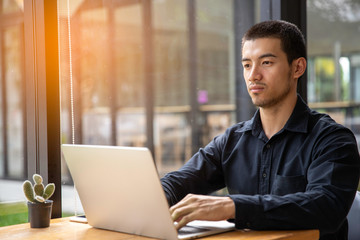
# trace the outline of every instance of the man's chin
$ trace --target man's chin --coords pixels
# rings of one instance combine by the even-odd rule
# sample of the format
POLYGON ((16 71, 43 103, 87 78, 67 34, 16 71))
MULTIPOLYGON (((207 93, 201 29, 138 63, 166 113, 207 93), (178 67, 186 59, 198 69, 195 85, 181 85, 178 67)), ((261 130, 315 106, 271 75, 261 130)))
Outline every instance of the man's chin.
POLYGON ((267 101, 261 100, 257 99, 259 100, 255 100, 255 102, 253 99, 253 104, 257 107, 262 108, 266 108, 272 106, 272 105, 271 103, 267 101))
POLYGON ((252 98, 252 102, 255 106, 260 107, 262 107, 265 103, 265 101, 264 100, 259 98, 260 97, 253 96, 252 98))

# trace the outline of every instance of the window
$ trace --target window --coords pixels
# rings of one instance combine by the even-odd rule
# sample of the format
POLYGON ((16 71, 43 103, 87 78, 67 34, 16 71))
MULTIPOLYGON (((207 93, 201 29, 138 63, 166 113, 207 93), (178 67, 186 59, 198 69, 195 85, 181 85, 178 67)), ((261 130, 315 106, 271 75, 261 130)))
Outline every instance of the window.
POLYGON ((24 87, 25 83, 24 66, 24 14, 22 1, 11 1, 0 1, 0 102, 0 177, 0 188, 3 193, 0 197, 0 226, 9 225, 27 221, 27 211, 22 192, 20 180, 25 179, 27 174, 26 150, 26 133, 25 128, 26 124, 24 87))
MULTIPOLYGON (((27 209, 24 195, 22 191, 22 181, 32 176, 36 172, 41 174, 44 178, 44 183, 53 182, 60 187, 60 170, 57 174, 60 164, 60 133, 58 91, 57 30, 56 25, 57 21, 56 2, 50 1, 34 1, 2 0, 0 4, 0 92, 1 133, 0 148, 1 153, 0 164, 0 189, 7 194, 2 194, 0 198, 0 225, 9 225, 27 221, 27 209)), ((53 197, 54 205, 52 213, 53 218, 60 216, 61 202, 60 203, 61 189, 58 189, 53 197)))
POLYGON ((346 126, 352 130, 357 138, 358 144, 360 144, 360 77, 359 73, 360 65, 359 59, 360 53, 360 47, 357 40, 360 38, 359 24, 360 18, 359 14, 360 8, 360 1, 347 1, 343 0, 339 1, 307 0, 307 21, 309 22, 307 35, 308 43, 308 100, 311 107, 319 111, 328 113, 331 116, 338 122, 346 126))
MULTIPOLYGON (((152 1, 102 1, 59 1, 59 40, 61 96, 62 143, 132 146, 145 146, 151 148, 160 176, 179 167, 193 155, 192 145, 197 149, 207 143, 216 135, 235 122, 235 107, 234 44, 232 1, 201 0, 193 1, 156 0, 152 1)), ((73 212, 73 208, 67 211, 66 206, 74 205, 74 200, 79 207, 77 196, 64 199, 66 192, 72 192, 72 180, 63 161, 62 178, 65 183, 63 187, 63 211, 73 212)), ((76 211, 83 211, 80 207, 76 211)))

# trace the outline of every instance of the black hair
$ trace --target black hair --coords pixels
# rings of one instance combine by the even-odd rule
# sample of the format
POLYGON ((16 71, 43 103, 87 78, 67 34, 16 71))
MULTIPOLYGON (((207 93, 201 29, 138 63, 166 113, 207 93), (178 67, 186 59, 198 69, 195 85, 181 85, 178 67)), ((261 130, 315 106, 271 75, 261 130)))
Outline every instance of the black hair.
POLYGON ((294 60, 303 56, 306 60, 306 47, 305 40, 304 36, 297 26, 291 23, 281 20, 271 20, 258 23, 253 26, 247 31, 243 37, 242 42, 242 47, 245 41, 258 39, 261 38, 278 38, 281 42, 281 46, 282 50, 286 53, 289 64, 294 60))

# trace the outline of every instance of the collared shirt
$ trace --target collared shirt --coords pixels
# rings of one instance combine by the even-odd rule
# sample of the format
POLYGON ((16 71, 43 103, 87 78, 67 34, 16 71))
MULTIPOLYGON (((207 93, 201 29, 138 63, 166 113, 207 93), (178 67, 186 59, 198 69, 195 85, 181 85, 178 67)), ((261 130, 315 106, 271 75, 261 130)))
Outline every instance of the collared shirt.
POLYGON ((360 159, 356 141, 354 136, 350 130, 332 120, 328 115, 319 113, 308 108, 299 95, 293 112, 283 129, 269 139, 265 135, 258 110, 251 120, 239 123, 227 129, 225 133, 214 138, 208 145, 200 149, 180 170, 169 173, 161 179, 162 185, 170 205, 174 204, 179 201, 189 193, 200 194, 209 194, 224 187, 228 188, 229 196, 234 202, 236 210, 234 222, 237 228, 263 229, 320 229, 321 239, 347 239, 347 225, 346 216, 351 206, 359 181, 360 159))

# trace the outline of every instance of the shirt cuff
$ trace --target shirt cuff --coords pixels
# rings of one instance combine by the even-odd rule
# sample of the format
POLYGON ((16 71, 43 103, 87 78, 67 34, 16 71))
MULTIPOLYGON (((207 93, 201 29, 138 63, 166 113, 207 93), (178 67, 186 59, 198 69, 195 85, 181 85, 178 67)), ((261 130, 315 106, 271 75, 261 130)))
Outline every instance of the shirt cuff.
POLYGON ((240 229, 255 229, 263 215, 263 207, 258 204, 259 202, 259 198, 255 196, 243 195, 239 194, 241 195, 227 195, 234 201, 235 205, 235 228, 240 229))

